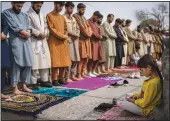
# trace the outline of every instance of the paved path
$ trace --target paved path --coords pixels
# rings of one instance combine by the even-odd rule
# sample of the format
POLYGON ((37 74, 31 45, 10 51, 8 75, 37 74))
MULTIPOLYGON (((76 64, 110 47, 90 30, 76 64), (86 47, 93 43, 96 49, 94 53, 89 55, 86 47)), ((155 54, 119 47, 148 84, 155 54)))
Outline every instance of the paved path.
MULTIPOLYGON (((111 86, 107 86, 91 91, 88 92, 77 97, 75 97, 62 103, 55 105, 45 110, 40 114, 37 115, 37 120, 81 120, 94 120, 98 118, 102 113, 98 112, 94 112, 93 109, 97 106, 102 103, 111 103, 113 98, 121 98, 128 93, 131 92, 131 93, 141 89, 141 86, 145 78, 143 77, 139 78, 141 79, 126 79, 129 81, 130 85, 128 86, 121 86, 116 88, 111 86)), ((18 115, 8 112, 2 112, 2 120, 34 120, 34 118, 29 116, 24 116, 18 115)))
POLYGON ((139 78, 141 79, 128 79, 129 83, 130 81, 130 86, 123 86, 115 88, 114 87, 106 86, 93 91, 90 91, 84 94, 66 101, 62 103, 51 107, 43 111, 41 115, 40 113, 38 116, 38 119, 51 120, 79 120, 77 119, 85 120, 83 119, 93 120, 99 117, 96 116, 100 116, 100 112, 99 114, 94 114, 93 116, 93 109, 97 106, 102 103, 111 103, 114 97, 119 98, 123 97, 126 94, 130 92, 132 92, 131 93, 141 89, 141 86, 143 82, 144 78, 144 77, 139 78))

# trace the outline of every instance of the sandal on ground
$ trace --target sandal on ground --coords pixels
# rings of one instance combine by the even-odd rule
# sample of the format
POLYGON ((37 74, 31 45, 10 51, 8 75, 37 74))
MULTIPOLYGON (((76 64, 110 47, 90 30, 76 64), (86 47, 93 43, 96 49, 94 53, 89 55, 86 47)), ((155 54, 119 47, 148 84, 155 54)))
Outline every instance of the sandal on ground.
POLYGON ((112 84, 109 85, 112 86, 122 86, 124 84, 119 84, 116 82, 112 84))
POLYGON ((106 110, 110 109, 116 105, 113 104, 105 103, 101 103, 99 106, 94 108, 94 110, 99 111, 108 111, 106 110))

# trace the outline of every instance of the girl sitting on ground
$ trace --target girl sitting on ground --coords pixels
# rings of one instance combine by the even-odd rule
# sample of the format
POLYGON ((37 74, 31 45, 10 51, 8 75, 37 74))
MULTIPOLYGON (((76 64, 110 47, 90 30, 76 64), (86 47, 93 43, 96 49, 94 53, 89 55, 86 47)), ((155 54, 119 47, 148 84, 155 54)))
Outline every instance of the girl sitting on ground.
POLYGON ((152 57, 152 56, 148 54, 146 55, 145 55, 139 60, 137 65, 140 69, 144 76, 149 77, 149 79, 145 80, 143 84, 142 89, 140 93, 135 94, 132 96, 126 99, 126 101, 119 101, 118 104, 120 107, 135 114, 143 116, 149 116, 152 114, 154 107, 160 104, 161 102, 163 97, 162 94, 163 78, 161 72, 160 72, 158 67, 155 61, 152 57))

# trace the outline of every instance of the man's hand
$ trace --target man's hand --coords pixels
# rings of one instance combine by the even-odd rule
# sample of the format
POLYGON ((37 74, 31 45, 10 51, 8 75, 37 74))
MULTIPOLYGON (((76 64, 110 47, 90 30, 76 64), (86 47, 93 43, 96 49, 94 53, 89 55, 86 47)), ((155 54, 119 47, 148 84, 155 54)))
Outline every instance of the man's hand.
POLYGON ((68 38, 67 34, 66 36, 65 34, 63 37, 63 40, 67 40, 68 38))
POLYGON ((71 36, 72 41, 73 40, 76 40, 80 37, 78 36, 71 36))
POLYGON ((3 40, 7 39, 7 37, 2 31, 1 36, 1 40, 3 40))
POLYGON ((72 39, 75 40, 79 38, 79 35, 73 34, 68 34, 72 37, 70 38, 74 38, 72 39))
POLYGON ((140 41, 140 38, 136 38, 136 41, 140 41))
POLYGON ((46 36, 44 33, 40 33, 39 36, 40 39, 42 40, 47 37, 46 36))
POLYGON ((22 30, 20 33, 20 37, 27 39, 30 38, 31 34, 30 35, 30 31, 28 31, 22 30))

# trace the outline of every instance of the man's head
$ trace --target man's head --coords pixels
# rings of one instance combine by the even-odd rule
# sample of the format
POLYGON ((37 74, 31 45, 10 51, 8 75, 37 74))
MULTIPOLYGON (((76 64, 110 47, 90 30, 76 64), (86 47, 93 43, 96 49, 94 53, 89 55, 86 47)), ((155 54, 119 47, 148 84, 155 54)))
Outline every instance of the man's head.
POLYGON ((121 25, 122 21, 120 18, 117 18, 115 21, 115 26, 117 26, 117 27, 121 25))
POLYGON ((133 20, 127 19, 126 22, 126 26, 129 27, 131 25, 132 21, 133 20))
POLYGON ((15 11, 15 13, 19 14, 20 13, 23 6, 25 2, 23 1, 15 1, 11 2, 13 10, 15 11))
POLYGON ((65 2, 61 1, 56 1, 54 2, 55 10, 57 13, 61 12, 65 4, 65 2))
POLYGON ((154 32, 154 30, 152 26, 150 24, 149 27, 149 32, 152 33, 154 32))
POLYGON ((121 24, 122 27, 125 27, 126 26, 126 22, 125 19, 120 20, 122 21, 121 24))
POLYGON ((40 11, 43 4, 43 1, 32 1, 31 4, 32 2, 32 7, 34 11, 35 11, 38 15, 40 11))
POLYGON ((66 13, 68 14, 72 14, 75 6, 73 2, 69 1, 70 2, 66 2, 65 7, 66 13))
POLYGON ((111 23, 112 23, 114 19, 114 15, 112 14, 108 14, 107 19, 108 22, 111 23))
POLYGON ((149 32, 149 28, 147 27, 146 27, 142 30, 144 30, 144 33, 148 33, 149 32))
POLYGON ((98 21, 101 14, 99 11, 95 11, 93 14, 92 18, 94 22, 97 22, 98 21))
POLYGON ((80 2, 77 6, 78 13, 81 15, 84 15, 85 14, 86 6, 85 4, 81 3, 80 2))
POLYGON ((97 23, 100 25, 101 25, 103 19, 103 15, 101 14, 99 18, 97 23))
POLYGON ((140 32, 141 32, 142 29, 140 25, 137 26, 137 31, 140 32))

